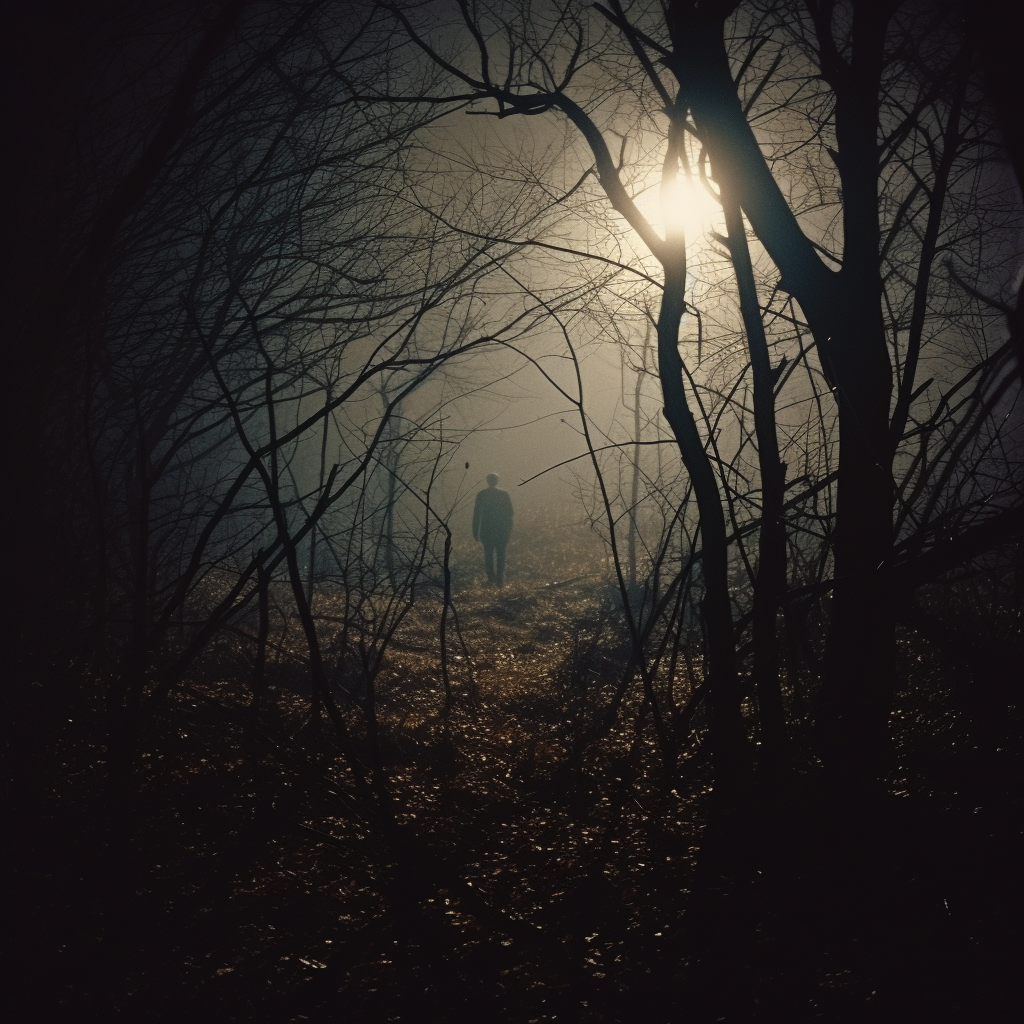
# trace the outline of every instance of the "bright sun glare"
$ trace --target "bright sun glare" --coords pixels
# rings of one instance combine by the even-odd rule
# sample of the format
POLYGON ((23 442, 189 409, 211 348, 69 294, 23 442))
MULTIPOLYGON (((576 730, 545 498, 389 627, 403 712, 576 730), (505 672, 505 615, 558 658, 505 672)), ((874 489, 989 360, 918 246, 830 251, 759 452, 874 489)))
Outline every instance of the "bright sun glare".
POLYGON ((679 174, 674 181, 662 184, 660 197, 663 225, 667 233, 673 233, 682 228, 688 243, 695 243, 710 229, 720 213, 720 208, 701 183, 691 175, 679 174))

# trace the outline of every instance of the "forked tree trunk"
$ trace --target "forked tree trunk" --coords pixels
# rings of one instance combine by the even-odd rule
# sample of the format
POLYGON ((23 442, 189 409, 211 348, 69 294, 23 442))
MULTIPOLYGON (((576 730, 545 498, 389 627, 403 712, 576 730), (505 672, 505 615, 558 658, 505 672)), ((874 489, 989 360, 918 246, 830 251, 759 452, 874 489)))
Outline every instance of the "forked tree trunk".
POLYGON ((826 680, 818 712, 826 754, 838 768, 860 774, 874 772, 884 751, 885 726, 895 680, 895 622, 888 596, 878 585, 878 567, 891 555, 893 495, 888 423, 892 378, 881 310, 876 139, 885 18, 869 5, 856 5, 851 65, 833 78, 836 95, 837 161, 844 190, 844 246, 842 271, 835 273, 825 266, 797 222, 767 164, 741 106, 731 73, 723 35, 725 12, 678 0, 670 6, 669 22, 676 54, 671 63, 714 167, 727 169, 737 199, 781 273, 780 287, 797 298, 815 336, 824 369, 839 404, 840 443, 833 608, 827 645, 826 680))

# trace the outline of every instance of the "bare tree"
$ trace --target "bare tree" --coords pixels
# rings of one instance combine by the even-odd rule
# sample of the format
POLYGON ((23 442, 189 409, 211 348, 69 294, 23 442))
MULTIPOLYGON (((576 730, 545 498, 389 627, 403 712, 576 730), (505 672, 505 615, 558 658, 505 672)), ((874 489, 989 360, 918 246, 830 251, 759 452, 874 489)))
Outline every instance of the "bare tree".
POLYGON ((312 8, 242 21, 232 44, 209 64, 190 96, 195 112, 116 224, 91 306, 79 377, 68 390, 68 408, 77 428, 65 458, 68 548, 87 573, 79 629, 90 637, 92 672, 110 681, 111 773, 123 804, 143 724, 187 677, 202 677, 196 660, 214 644, 252 643, 258 704, 267 708, 271 603, 282 606, 304 640, 310 722, 327 717, 340 747, 341 767, 374 815, 387 812, 386 787, 377 750, 373 684, 393 633, 423 586, 443 588, 448 612, 450 531, 433 498, 434 481, 450 450, 442 427, 444 403, 460 392, 460 359, 533 332, 548 316, 542 304, 481 304, 477 284, 516 247, 451 231, 439 218, 425 218, 407 185, 416 157, 412 134, 437 118, 438 109, 406 107, 384 115, 358 100, 353 82, 422 79, 422 68, 401 61, 380 18, 369 5, 354 18, 312 8), (447 391, 427 384, 448 373, 447 391), (318 575, 334 596, 317 591, 318 575))
MULTIPOLYGON (((570 5, 526 11, 496 5, 433 5, 433 27, 417 11, 389 8, 412 42, 449 80, 433 97, 473 102, 494 116, 561 114, 589 155, 600 191, 621 220, 604 222, 588 194, 579 207, 623 246, 627 231, 660 266, 659 367, 666 415, 694 486, 699 513, 713 732, 725 790, 739 791, 746 772, 735 669, 726 514, 743 537, 735 459, 722 459, 715 439, 726 412, 756 447, 760 486, 757 570, 750 570, 754 589, 755 677, 766 763, 782 763, 785 728, 775 636, 786 580, 785 467, 801 464, 817 527, 791 541, 804 546, 819 533, 816 575, 830 591, 829 637, 817 714, 820 742, 842 772, 872 775, 885 761, 885 725, 895 680, 895 594, 885 575, 910 549, 893 545, 897 481, 907 441, 936 445, 936 463, 947 468, 918 491, 941 503, 966 458, 972 480, 995 449, 981 438, 994 428, 1006 460, 1013 442, 992 415, 1014 386, 1002 369, 1006 355, 985 350, 984 308, 936 304, 938 252, 956 253, 1003 282, 1015 259, 1009 232, 1014 200, 983 171, 992 146, 970 39, 941 17, 922 23, 893 5, 671 4, 666 10, 615 4, 583 12, 570 5), (697 175, 714 189, 724 217, 723 243, 739 288, 739 314, 753 378, 752 429, 738 395, 741 376, 725 362, 713 407, 705 406, 692 367, 680 360, 679 337, 693 246, 670 204, 679 182, 697 175), (919 384, 925 340, 957 332, 957 356, 970 380, 990 366, 971 411, 953 414, 964 445, 945 444, 931 427, 905 429, 910 410, 924 407, 933 380, 919 384), (641 208, 654 180, 670 203, 663 236, 641 208), (745 217, 775 269, 757 269, 746 238, 745 217), (779 396, 802 387, 789 401, 780 442, 776 421, 779 396), (796 408, 807 410, 804 427, 794 434, 796 408), (974 218, 969 229, 957 209, 974 218)), ((928 507, 912 515, 919 547, 929 545, 928 507)), ((650 280, 643 253, 619 259, 650 280)), ((394 93, 377 97, 397 104, 413 98, 394 93)), ((1000 502, 1019 501, 1013 482, 1000 502)), ((571 141, 566 158, 581 165, 571 141)), ((1005 531, 1020 517, 1007 513, 1005 531)))

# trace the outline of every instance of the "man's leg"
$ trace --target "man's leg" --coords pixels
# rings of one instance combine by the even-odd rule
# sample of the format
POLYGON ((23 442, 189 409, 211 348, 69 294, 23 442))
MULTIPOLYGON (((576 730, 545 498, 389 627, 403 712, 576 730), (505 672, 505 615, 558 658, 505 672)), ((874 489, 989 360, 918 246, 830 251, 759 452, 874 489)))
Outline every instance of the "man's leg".
POLYGON ((498 586, 503 586, 504 581, 505 561, 506 543, 498 543, 496 546, 496 581, 498 586))
POLYGON ((495 579, 494 563, 495 547, 494 542, 487 540, 483 540, 486 573, 489 582, 494 583, 495 579))

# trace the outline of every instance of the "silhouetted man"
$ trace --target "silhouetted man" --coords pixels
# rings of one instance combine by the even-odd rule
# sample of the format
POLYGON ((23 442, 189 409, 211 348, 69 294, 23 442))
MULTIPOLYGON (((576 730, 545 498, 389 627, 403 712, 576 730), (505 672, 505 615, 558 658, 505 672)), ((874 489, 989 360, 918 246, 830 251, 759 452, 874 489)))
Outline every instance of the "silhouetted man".
POLYGON ((507 492, 497 488, 498 474, 491 473, 486 477, 488 487, 477 494, 473 519, 473 538, 483 543, 487 576, 490 583, 502 586, 504 581, 505 553, 512 528, 513 514, 511 501, 507 492))

